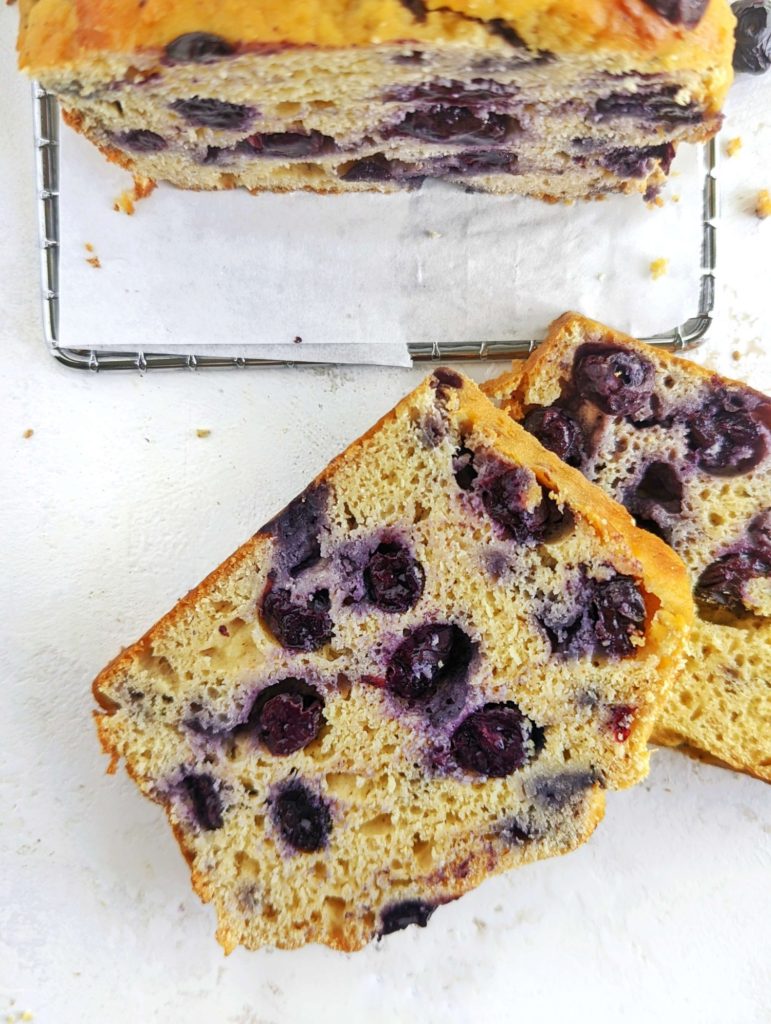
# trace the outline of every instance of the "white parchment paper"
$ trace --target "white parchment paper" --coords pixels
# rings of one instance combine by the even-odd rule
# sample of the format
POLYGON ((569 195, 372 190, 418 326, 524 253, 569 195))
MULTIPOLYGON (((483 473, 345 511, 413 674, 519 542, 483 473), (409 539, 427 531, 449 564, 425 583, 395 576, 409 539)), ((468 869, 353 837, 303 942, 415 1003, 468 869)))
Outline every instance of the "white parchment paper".
POLYGON ((252 355, 280 358, 407 365, 406 342, 479 341, 539 337, 553 318, 571 307, 643 336, 670 329, 696 313, 700 264, 703 158, 700 148, 683 147, 661 207, 651 209, 635 196, 564 206, 527 199, 473 194, 431 181, 418 192, 387 196, 250 195, 244 192, 190 193, 163 186, 137 204, 133 217, 114 211, 115 199, 133 184, 128 173, 110 165, 82 138, 63 128, 61 202, 61 344, 66 347, 252 355), (653 281, 649 263, 663 257, 669 261, 667 274, 653 281), (99 269, 87 262, 97 256, 99 269))

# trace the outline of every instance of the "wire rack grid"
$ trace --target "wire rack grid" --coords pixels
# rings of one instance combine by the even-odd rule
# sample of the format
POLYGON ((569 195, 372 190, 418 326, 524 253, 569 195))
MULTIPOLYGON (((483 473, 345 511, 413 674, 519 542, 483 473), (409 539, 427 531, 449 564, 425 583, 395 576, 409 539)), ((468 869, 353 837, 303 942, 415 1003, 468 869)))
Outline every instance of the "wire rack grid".
MULTIPOLYGON (((59 150, 60 115, 56 96, 34 82, 33 91, 43 327, 45 343, 54 358, 69 368, 92 371, 176 369, 296 367, 310 367, 330 364, 249 357, 203 356, 140 351, 130 352, 64 347, 60 344, 60 307, 59 262, 61 244, 59 210, 60 186, 59 150)), ((715 311, 717 254, 716 241, 719 212, 718 191, 718 150, 716 139, 705 143, 705 175, 703 185, 701 262, 697 312, 677 326, 644 339, 650 343, 674 351, 692 349, 700 343, 711 325, 715 311)), ((453 362, 499 361, 526 357, 538 344, 538 339, 482 340, 473 342, 407 343, 408 352, 414 362, 448 361, 453 362)))

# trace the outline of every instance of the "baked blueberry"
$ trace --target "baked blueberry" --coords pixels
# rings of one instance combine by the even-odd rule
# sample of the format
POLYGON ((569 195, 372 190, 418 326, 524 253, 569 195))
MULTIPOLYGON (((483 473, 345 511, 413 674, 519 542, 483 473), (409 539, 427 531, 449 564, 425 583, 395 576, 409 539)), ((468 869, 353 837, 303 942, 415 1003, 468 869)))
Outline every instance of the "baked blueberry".
POLYGON ((369 601, 382 611, 398 613, 404 612, 413 607, 422 595, 425 581, 425 574, 421 565, 402 544, 387 542, 379 545, 372 554, 364 571, 364 583, 369 601))
POLYGON ((340 176, 342 180, 353 182, 385 182, 399 177, 399 172, 403 165, 397 161, 391 161, 381 153, 376 154, 353 161, 340 176))
POLYGON ((286 756, 304 748, 316 738, 324 722, 324 699, 314 687, 297 678, 290 677, 268 687, 259 694, 254 703, 247 719, 246 729, 275 756, 286 756))
POLYGON ((748 610, 743 599, 746 586, 752 579, 771 576, 771 560, 766 553, 754 550, 747 550, 722 556, 704 569, 697 580, 695 594, 698 599, 707 603, 724 607, 735 614, 740 615, 748 610))
POLYGON ((596 345, 588 344, 580 347, 576 353, 573 369, 573 381, 579 395, 591 401, 607 414, 621 416, 632 415, 640 411, 650 397, 654 387, 655 373, 652 363, 637 352, 611 345, 596 345))
POLYGON ((545 447, 554 453, 570 466, 580 467, 586 455, 586 442, 582 428, 576 419, 565 410, 555 406, 532 409, 525 418, 522 425, 529 432, 545 447))
POLYGON ((235 48, 219 35, 203 32, 190 32, 177 37, 168 44, 165 49, 166 56, 169 61, 175 63, 207 63, 233 54, 235 48))
POLYGON ((466 676, 473 653, 473 646, 467 634, 456 625, 431 623, 415 628, 398 647, 392 657, 386 671, 386 685, 389 691, 404 699, 412 701, 426 701, 447 685, 450 680, 466 676))
POLYGON ((756 412, 741 393, 724 390, 717 393, 688 419, 688 438, 690 447, 696 454, 697 465, 706 472, 718 476, 731 476, 746 473, 757 465, 767 453, 767 445, 762 428, 756 417, 756 412))
POLYGON ((615 149, 599 157, 599 164, 619 177, 634 178, 643 178, 651 173, 654 163, 658 163, 664 173, 668 174, 675 155, 675 149, 673 144, 668 143, 657 146, 640 148, 636 147, 630 147, 615 149))
POLYGON ((640 503, 651 503, 659 506, 667 512, 674 515, 680 513, 682 508, 683 484, 676 470, 671 464, 660 461, 654 461, 646 467, 635 489, 635 494, 640 503))
POLYGON ((218 783, 211 775, 204 773, 191 773, 185 775, 180 783, 182 792, 188 804, 199 827, 205 831, 214 831, 223 826, 223 812, 218 783))
POLYGON ((450 746, 454 760, 463 769, 491 777, 505 777, 530 762, 543 746, 544 740, 543 730, 525 716, 514 703, 488 704, 467 716, 453 733, 450 746))
POLYGON ((426 142, 450 142, 460 144, 483 142, 502 142, 519 127, 515 119, 505 114, 493 113, 478 115, 468 107, 439 104, 410 112, 400 122, 384 132, 385 136, 407 136, 426 142))
POLYGON ((672 126, 696 123, 702 120, 702 110, 692 102, 682 104, 677 102, 677 96, 681 89, 677 84, 664 86, 654 92, 645 91, 612 93, 597 100, 592 111, 587 118, 589 122, 601 124, 617 118, 633 118, 643 122, 664 124, 672 126))
POLYGON ((175 100, 170 107, 192 126, 235 131, 242 131, 248 128, 255 116, 255 110, 248 106, 228 102, 213 98, 195 96, 189 99, 175 100))
POLYGON ((289 649, 301 651, 311 651, 316 650, 328 643, 333 634, 333 625, 329 612, 331 604, 327 589, 321 589, 310 595, 306 599, 295 598, 289 589, 272 586, 263 597, 262 606, 262 617, 265 625, 282 646, 289 649))
POLYGON ((553 652, 573 658, 599 653, 615 658, 624 658, 634 651, 633 637, 642 636, 646 615, 644 602, 636 582, 632 577, 616 574, 607 580, 601 581, 588 578, 584 567, 579 587, 575 593, 574 610, 559 614, 549 607, 542 615, 539 620, 547 635, 553 652))
POLYGON ((379 933, 382 936, 404 929, 411 925, 416 925, 422 928, 426 927, 430 918, 436 909, 435 905, 422 900, 414 899, 392 904, 381 911, 381 925, 379 933))
POLYGON ((733 58, 733 66, 737 71, 758 74, 766 72, 771 66, 771 3, 767 0, 742 0, 731 5, 737 20, 735 31, 735 46, 733 58))
POLYGON ((645 0, 643 1, 657 13, 670 22, 676 24, 682 24, 690 28, 694 27, 701 19, 707 7, 708 0, 645 0))
POLYGON ((295 577, 318 562, 321 554, 320 533, 325 524, 328 490, 323 484, 309 487, 263 527, 261 532, 272 534, 276 538, 277 546, 275 560, 279 570, 295 577))
POLYGON ((311 156, 316 156, 333 151, 335 147, 334 139, 317 131, 311 131, 307 133, 286 132, 282 133, 256 133, 245 140, 254 153, 268 157, 280 157, 288 159, 301 159, 311 156))
POLYGON ((489 516, 505 530, 508 536, 519 544, 546 542, 555 539, 569 523, 570 517, 566 510, 561 510, 543 487, 541 501, 533 508, 527 508, 526 503, 532 480, 530 471, 517 467, 510 467, 487 477, 476 486, 480 490, 483 505, 489 516))
POLYGON ((470 491, 478 474, 473 464, 474 460, 474 453, 469 449, 465 447, 460 447, 455 452, 453 458, 453 473, 456 481, 461 490, 470 491))
POLYGON ((591 614, 594 621, 594 633, 599 650, 614 657, 622 658, 634 652, 633 637, 641 637, 646 619, 645 605, 636 581, 631 577, 618 574, 608 580, 595 582, 591 606, 591 614))
POLYGON ((276 795, 271 798, 270 805, 271 818, 277 830, 286 843, 302 852, 315 852, 325 846, 332 827, 332 820, 327 804, 298 779, 292 779, 282 785, 276 795))

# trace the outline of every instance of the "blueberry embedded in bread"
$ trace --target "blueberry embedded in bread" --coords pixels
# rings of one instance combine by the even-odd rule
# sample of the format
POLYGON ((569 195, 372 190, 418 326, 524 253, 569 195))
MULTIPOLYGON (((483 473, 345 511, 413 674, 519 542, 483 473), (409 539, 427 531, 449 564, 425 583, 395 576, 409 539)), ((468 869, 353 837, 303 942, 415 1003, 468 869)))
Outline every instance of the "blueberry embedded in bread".
POLYGON ((136 176, 196 189, 303 190, 326 192, 415 190, 427 179, 442 179, 476 190, 569 199, 622 191, 653 196, 667 175, 678 143, 706 140, 719 128, 722 103, 731 80, 734 20, 726 0, 580 0, 476 3, 423 0, 279 0, 245 6, 241 0, 204 0, 196 5, 112 0, 108 19, 99 4, 70 5, 66 0, 21 0, 20 65, 59 97, 66 120, 136 176))
POLYGON ((295 947, 314 940, 349 951, 413 923, 424 927, 434 910, 502 869, 571 850, 587 838, 603 814, 604 789, 632 785, 648 771, 647 739, 665 689, 681 663, 683 636, 693 610, 684 568, 666 547, 486 400, 472 383, 453 370, 440 369, 338 458, 307 489, 100 675, 95 684, 98 729, 105 750, 124 762, 143 793, 163 806, 191 867, 196 891, 216 905, 222 945, 295 947))
POLYGON ((542 443, 574 465, 630 511, 640 526, 666 540, 688 567, 697 609, 686 668, 676 683, 653 733, 663 743, 688 744, 735 768, 771 782, 771 399, 755 390, 639 342, 585 318, 570 313, 554 323, 545 342, 520 368, 486 385, 484 390, 542 443))

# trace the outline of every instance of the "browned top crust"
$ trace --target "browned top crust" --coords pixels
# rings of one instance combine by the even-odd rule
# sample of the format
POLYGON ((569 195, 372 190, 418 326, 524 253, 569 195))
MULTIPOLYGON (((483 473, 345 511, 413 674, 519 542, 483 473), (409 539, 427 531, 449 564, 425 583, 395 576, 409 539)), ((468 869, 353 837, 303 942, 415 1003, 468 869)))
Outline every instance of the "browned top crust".
POLYGON ((173 0, 30 0, 20 0, 21 26, 18 46, 21 67, 32 73, 91 62, 105 56, 160 51, 187 33, 209 33, 221 38, 223 54, 278 49, 285 46, 342 47, 405 43, 461 45, 511 52, 512 46, 556 54, 607 52, 662 71, 710 69, 713 109, 719 108, 731 80, 734 20, 727 0, 690 0, 686 3, 664 5, 656 0, 552 0, 258 0, 198 0, 194 3, 178 3, 173 0), (659 13, 658 8, 670 11, 669 18, 659 13))

